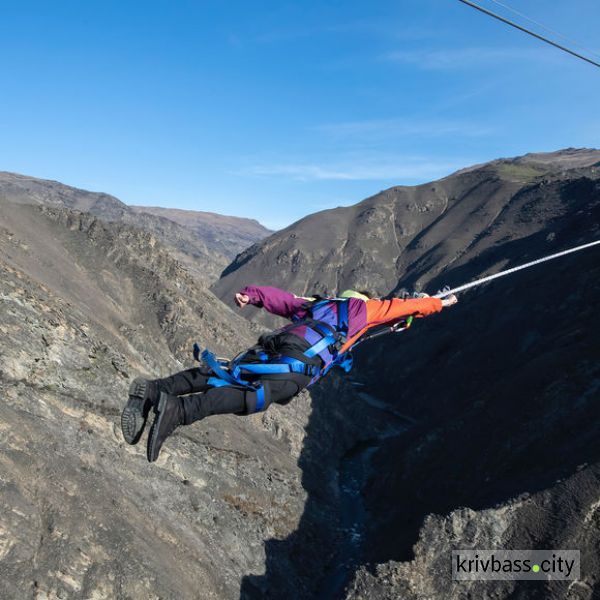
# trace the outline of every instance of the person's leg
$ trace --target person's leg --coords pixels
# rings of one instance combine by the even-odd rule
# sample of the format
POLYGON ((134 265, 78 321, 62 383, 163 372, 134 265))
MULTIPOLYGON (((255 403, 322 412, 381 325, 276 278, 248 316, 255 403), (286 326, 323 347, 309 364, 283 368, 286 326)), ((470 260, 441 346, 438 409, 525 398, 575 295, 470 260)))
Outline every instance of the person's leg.
POLYGON ((129 444, 135 444, 139 441, 146 423, 150 409, 158 402, 161 391, 173 396, 201 392, 207 389, 207 382, 211 372, 205 367, 196 367, 172 375, 163 379, 151 380, 136 378, 130 386, 128 401, 121 415, 121 425, 124 438, 129 444))
POLYGON ((166 378, 158 379, 153 382, 157 387, 157 397, 160 392, 165 392, 170 395, 177 396, 202 392, 207 389, 207 381, 211 374, 210 370, 206 367, 195 367, 172 375, 166 378))
POLYGON ((307 386, 311 379, 310 377, 298 374, 290 374, 290 377, 285 379, 272 379, 268 381, 270 389, 270 403, 274 402, 283 405, 289 403, 292 399, 295 396, 307 386))
POLYGON ((154 409, 156 416, 148 437, 147 456, 149 462, 154 462, 158 457, 164 441, 181 425, 189 425, 210 415, 217 414, 241 413, 246 410, 247 396, 255 393, 250 390, 226 386, 211 388, 204 393, 179 397, 171 396, 166 393, 162 392, 159 400, 154 409))
POLYGON ((220 414, 245 414, 248 396, 255 394, 250 390, 227 386, 210 388, 205 393, 190 395, 183 398, 183 408, 185 416, 184 424, 189 425, 208 416, 220 414))
MULTIPOLYGON (((255 391, 227 386, 210 388, 205 393, 192 395, 182 398, 185 415, 185 424, 187 425, 211 415, 226 414, 248 415, 257 412, 257 399, 255 391)), ((310 378, 303 375, 291 374, 291 378, 262 380, 264 391, 264 404, 261 410, 266 410, 271 403, 286 404, 309 383, 310 378)))
POLYGON ((282 404, 286 403, 310 382, 309 376, 294 376, 288 379, 277 379, 263 380, 264 402, 261 408, 258 393, 252 390, 228 386, 212 387, 203 393, 177 397, 171 396, 163 392, 155 409, 156 416, 148 438, 147 456, 150 463, 157 459, 164 441, 181 425, 188 425, 212 415, 225 414, 248 415, 262 410, 266 410, 271 403, 276 402, 282 404))

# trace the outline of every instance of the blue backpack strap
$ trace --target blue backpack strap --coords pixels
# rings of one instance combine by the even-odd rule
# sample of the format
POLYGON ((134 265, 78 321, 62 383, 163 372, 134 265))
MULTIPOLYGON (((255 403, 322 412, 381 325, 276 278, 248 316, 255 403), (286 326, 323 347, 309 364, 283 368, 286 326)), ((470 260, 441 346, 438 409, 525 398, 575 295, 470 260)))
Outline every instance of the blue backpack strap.
POLYGON ((260 385, 261 386, 251 388, 246 391, 245 396, 246 414, 253 414, 266 409, 270 403, 270 392, 268 386, 260 385))
POLYGON ((261 386, 255 390, 256 395, 256 401, 255 412, 258 412, 263 410, 265 406, 265 388, 262 386, 261 386))
POLYGON ((319 341, 312 346, 303 353, 307 358, 312 358, 316 355, 320 353, 336 342, 336 337, 332 334, 328 334, 319 341))
POLYGON ((348 311, 349 300, 345 300, 337 303, 338 315, 338 332, 345 336, 347 336, 349 326, 349 322, 348 311))
POLYGON ((294 373, 310 375, 315 375, 319 370, 318 366, 309 365, 298 359, 286 356, 282 356, 277 358, 275 362, 269 363, 244 363, 237 365, 240 371, 261 375, 294 373))
MULTIPOLYGON (((317 342, 303 353, 307 358, 311 358, 340 341, 340 338, 347 337, 349 324, 348 311, 348 306, 349 300, 336 301, 338 317, 337 327, 335 331, 331 331, 329 327, 325 324, 316 322, 308 324, 310 328, 316 331, 324 337, 317 342)), ((324 303, 329 301, 324 301, 318 303, 315 307, 324 303)))
POLYGON ((308 375, 313 376, 317 375, 320 371, 319 367, 315 365, 310 365, 298 359, 286 356, 281 356, 277 361, 288 364, 291 372, 295 373, 308 375))
MULTIPOLYGON (((207 385, 213 387, 217 387, 232 386, 232 384, 227 381, 223 380, 218 377, 214 376, 207 379, 207 385)), ((236 387, 240 387, 237 384, 236 385, 236 387)))

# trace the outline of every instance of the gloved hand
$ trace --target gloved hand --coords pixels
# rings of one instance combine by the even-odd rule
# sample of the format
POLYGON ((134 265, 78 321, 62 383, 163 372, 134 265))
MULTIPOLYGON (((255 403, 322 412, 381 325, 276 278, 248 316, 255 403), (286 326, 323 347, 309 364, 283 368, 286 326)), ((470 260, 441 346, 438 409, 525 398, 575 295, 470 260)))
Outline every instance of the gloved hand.
POLYGON ((453 294, 451 295, 446 297, 441 300, 443 308, 444 307, 448 307, 453 305, 457 303, 458 301, 457 296, 453 294))

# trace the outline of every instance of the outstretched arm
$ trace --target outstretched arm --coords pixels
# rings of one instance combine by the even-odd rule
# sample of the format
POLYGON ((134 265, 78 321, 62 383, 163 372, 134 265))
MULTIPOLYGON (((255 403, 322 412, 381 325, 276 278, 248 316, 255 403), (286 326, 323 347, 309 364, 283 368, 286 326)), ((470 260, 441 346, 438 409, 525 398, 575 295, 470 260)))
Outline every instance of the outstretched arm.
POLYGON ((410 316, 421 317, 425 317, 440 311, 446 306, 450 306, 458 301, 455 296, 451 296, 443 300, 431 297, 402 299, 396 298, 389 300, 369 300, 367 303, 367 321, 370 326, 396 322, 402 319, 410 316))
POLYGON ((250 304, 260 308, 264 308, 270 313, 290 319, 294 316, 302 316, 305 311, 302 307, 306 302, 305 298, 298 297, 288 292, 275 287, 267 286, 247 286, 235 295, 235 300, 237 305, 243 308, 246 304, 250 304))
POLYGON ((435 298, 398 299, 386 300, 373 299, 366 302, 366 321, 365 325, 360 327, 345 343, 340 350, 342 352, 348 349, 367 331, 371 328, 380 325, 392 325, 410 316, 423 317, 441 311, 443 307, 450 306, 457 302, 456 296, 452 295, 442 300, 435 298))

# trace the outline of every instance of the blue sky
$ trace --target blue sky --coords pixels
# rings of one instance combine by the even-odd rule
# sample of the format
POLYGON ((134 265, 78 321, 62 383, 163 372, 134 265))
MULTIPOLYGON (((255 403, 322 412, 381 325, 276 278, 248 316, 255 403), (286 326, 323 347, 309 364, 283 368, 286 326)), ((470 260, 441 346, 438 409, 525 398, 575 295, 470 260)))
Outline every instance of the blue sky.
MULTIPOLYGON (((392 185, 414 184, 438 178, 466 165, 499 157, 569 147, 600 147, 600 70, 494 21, 455 0, 303 1, 73 1, 0 1, 0 74, 0 168, 114 194, 127 203, 187 208, 254 217, 270 227, 282 227, 308 213, 358 201, 392 185)), ((506 0, 510 5, 599 53, 600 6, 596 0, 506 0)), ((481 4, 501 11, 491 0, 480 0, 481 4)))

